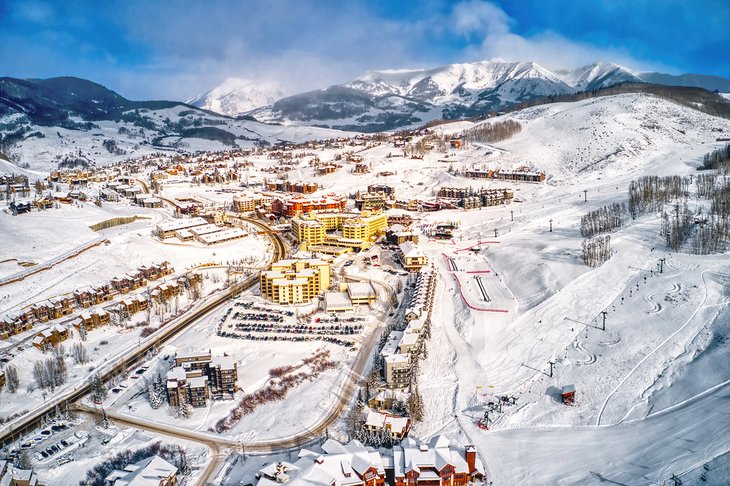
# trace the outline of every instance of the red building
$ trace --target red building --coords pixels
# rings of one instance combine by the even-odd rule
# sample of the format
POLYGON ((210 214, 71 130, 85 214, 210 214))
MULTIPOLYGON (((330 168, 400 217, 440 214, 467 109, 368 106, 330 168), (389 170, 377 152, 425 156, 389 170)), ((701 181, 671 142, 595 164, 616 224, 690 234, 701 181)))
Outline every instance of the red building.
POLYGON ((316 197, 300 197, 278 198, 274 199, 272 206, 272 212, 280 216, 293 217, 299 214, 308 213, 312 211, 337 210, 341 211, 345 210, 347 201, 345 197, 333 195, 316 197))

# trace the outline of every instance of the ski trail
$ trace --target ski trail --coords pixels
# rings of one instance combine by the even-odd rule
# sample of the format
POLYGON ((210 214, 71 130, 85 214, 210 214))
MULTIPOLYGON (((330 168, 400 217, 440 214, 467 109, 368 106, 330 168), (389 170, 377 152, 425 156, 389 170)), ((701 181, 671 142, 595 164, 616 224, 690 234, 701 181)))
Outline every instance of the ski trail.
POLYGON ((611 398, 633 374, 638 369, 652 356, 661 348, 689 325, 700 310, 704 308, 708 297, 708 289, 705 274, 709 271, 706 270, 701 273, 701 277, 704 284, 704 295, 701 303, 683 325, 681 326, 645 356, 634 366, 614 388, 610 391, 599 410, 596 421, 596 426, 599 426, 603 414, 607 405, 611 398))

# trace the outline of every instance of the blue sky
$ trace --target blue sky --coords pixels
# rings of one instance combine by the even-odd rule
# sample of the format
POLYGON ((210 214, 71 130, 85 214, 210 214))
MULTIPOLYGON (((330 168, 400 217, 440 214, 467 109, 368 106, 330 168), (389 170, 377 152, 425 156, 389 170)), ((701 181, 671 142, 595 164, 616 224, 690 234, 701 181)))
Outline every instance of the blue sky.
POLYGON ((350 80, 370 69, 430 67, 450 63, 492 59, 536 61, 550 68, 575 67, 599 60, 612 61, 636 70, 656 70, 675 74, 689 72, 730 77, 730 0, 629 0, 529 0, 501 1, 385 0, 315 1, 297 0, 194 0, 110 0, 102 2, 89 0, 0 0, 0 76, 26 77, 79 76, 98 82, 132 99, 185 99, 214 87, 229 76, 278 81, 292 93, 350 80))

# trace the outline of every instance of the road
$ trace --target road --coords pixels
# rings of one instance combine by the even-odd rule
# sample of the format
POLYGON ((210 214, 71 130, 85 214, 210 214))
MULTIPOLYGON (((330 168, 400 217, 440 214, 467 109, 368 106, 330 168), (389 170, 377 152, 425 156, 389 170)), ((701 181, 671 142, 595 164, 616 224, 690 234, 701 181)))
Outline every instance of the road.
MULTIPOLYGON (((158 348, 182 332, 201 318, 213 311, 233 297, 254 286, 258 283, 258 277, 254 276, 243 281, 235 283, 230 287, 211 295, 200 301, 191 309, 182 315, 176 318, 155 333, 141 341, 138 345, 103 364, 97 370, 101 378, 105 381, 122 371, 145 359, 148 351, 153 348, 158 348)), ((91 376, 87 380, 71 389, 48 400, 40 407, 3 425, 0 429, 0 446, 5 446, 36 428, 44 415, 54 411, 56 406, 77 401, 91 391, 91 376)), ((273 233, 268 233, 274 245, 273 262, 286 255, 286 248, 283 240, 280 235, 273 233)), ((269 227, 264 223, 254 220, 250 220, 251 224, 255 224, 266 231, 270 231, 269 227)))
MULTIPOLYGON (((118 424, 147 430, 153 432, 197 442, 207 446, 214 451, 214 458, 210 461, 198 482, 202 486, 222 465, 226 450, 239 452, 243 449, 247 452, 268 453, 296 450, 316 442, 324 436, 327 429, 333 426, 347 410, 355 395, 358 381, 362 378, 371 361, 372 351, 379 341, 382 333, 385 328, 381 326, 375 329, 363 344, 358 354, 336 392, 337 399, 317 423, 300 433, 275 439, 252 442, 242 442, 211 433, 192 430, 167 424, 162 424, 146 419, 128 415, 111 410, 106 410, 107 416, 118 424)), ((388 282, 373 280, 374 283, 384 288, 389 302, 393 296, 393 290, 388 282)), ((94 408, 78 402, 76 408, 87 413, 97 414, 94 408)), ((356 280, 367 280, 359 277, 347 277, 356 280)))
POLYGON ((104 237, 99 237, 76 247, 55 258, 0 279, 0 287, 15 282, 20 281, 36 273, 47 270, 60 263, 68 259, 73 258, 90 249, 103 243, 109 241, 104 237))

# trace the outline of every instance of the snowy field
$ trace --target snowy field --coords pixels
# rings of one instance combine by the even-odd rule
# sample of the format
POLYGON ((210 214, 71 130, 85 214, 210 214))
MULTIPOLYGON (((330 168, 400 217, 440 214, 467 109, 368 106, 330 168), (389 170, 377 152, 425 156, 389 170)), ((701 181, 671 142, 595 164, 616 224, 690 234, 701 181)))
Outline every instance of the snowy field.
POLYGON ((614 481, 623 484, 659 483, 696 468, 730 451, 726 414, 729 371, 727 350, 730 265, 725 255, 703 256, 667 252, 659 234, 659 217, 643 216, 611 234, 615 255, 602 266, 593 270, 580 261, 580 216, 611 202, 625 201, 627 181, 643 174, 692 174, 702 155, 714 147, 699 143, 640 162, 627 159, 624 167, 632 172, 609 177, 613 170, 579 175, 568 184, 523 185, 519 193, 524 201, 502 208, 429 214, 424 222, 459 219, 462 224, 452 243, 434 241, 423 244, 440 274, 428 357, 422 367, 421 391, 427 404, 426 420, 415 427, 415 434, 428 436, 445 431, 463 442, 476 443, 495 484, 589 484, 614 481), (475 427, 491 400, 503 395, 517 398, 517 403, 490 415, 492 431, 475 427), (577 404, 571 408, 560 403, 560 388, 571 383, 577 387, 577 404), (480 252, 458 251, 481 241, 495 241, 481 246, 480 252), (667 259, 659 274, 659 258, 667 259), (601 311, 607 312, 604 332, 601 311), (583 202, 585 187, 589 202, 583 202), (494 307, 508 312, 491 312, 494 307))
MULTIPOLYGON (((475 443, 493 484, 663 484, 674 474, 692 476, 706 464, 717 465, 718 484, 730 483, 730 471, 722 466, 730 450, 728 410, 730 316, 728 312, 730 267, 727 255, 697 256, 666 251, 657 214, 644 215, 611 233, 613 256, 595 270, 581 261, 580 217, 607 204, 626 202, 629 182, 643 175, 694 175, 703 155, 722 145, 715 141, 717 133, 730 131, 730 123, 647 95, 624 95, 536 107, 485 121, 514 120, 521 122, 522 132, 494 146, 472 143, 463 149, 428 153, 423 160, 403 157, 403 151, 388 143, 368 148, 302 150, 286 177, 291 181, 317 181, 321 187, 317 194, 353 194, 373 183, 395 186, 397 199, 432 198, 440 186, 513 189, 517 199, 508 206, 411 214, 420 229, 441 221, 460 221, 452 241, 434 241, 422 233, 419 244, 438 273, 428 357, 420 364, 419 388, 425 403, 425 420, 415 425, 412 434, 425 438, 442 432, 460 443, 475 443), (547 174, 547 183, 537 184, 475 180, 448 173, 469 168, 512 169, 526 164, 547 174), (490 431, 475 425, 498 395, 512 397, 513 404, 491 413, 490 431), (366 175, 351 174, 353 164, 340 159, 348 151, 355 151, 372 170, 366 175), (312 157, 344 166, 333 173, 316 177, 312 157), (565 384, 577 387, 576 403, 572 407, 561 404, 560 391, 565 384)), ((170 210, 147 210, 123 204, 60 208, 16 217, 0 212, 0 224, 8 233, 0 260, 44 262, 101 236, 111 241, 18 284, 0 287, 1 312, 110 277, 163 258, 180 271, 204 262, 221 262, 246 256, 263 266, 272 248, 261 234, 215 247, 160 242, 151 236, 153 224, 170 217, 170 210), (119 214, 150 217, 97 234, 88 225, 119 214)), ((259 407, 225 434, 240 441, 256 441, 292 435, 315 423, 333 402, 355 353, 331 344, 249 341, 218 337, 215 328, 226 309, 220 308, 162 349, 145 377, 166 368, 165 355, 180 350, 211 350, 214 356, 229 353, 238 362, 239 384, 247 394, 265 386, 271 367, 296 364, 322 346, 341 366, 293 389, 283 401, 259 407)), ((216 402, 182 422, 164 408, 152 411, 142 393, 142 379, 108 398, 108 404, 121 414, 206 432, 235 402, 216 402)), ((195 186, 183 179, 162 184, 162 195, 175 198, 198 197, 213 205, 227 205, 240 182, 221 186, 195 186)), ((278 162, 264 154, 247 157, 241 179, 252 183, 278 177, 270 171, 278 162)), ((360 260, 347 273, 373 279, 380 295, 397 281, 381 268, 365 267, 360 260)), ((437 126, 436 131, 447 135, 474 126, 471 121, 437 126)), ((0 263, 0 278, 22 270, 12 261, 0 263)), ((134 345, 134 336, 124 339, 122 346, 134 345)), ((5 394, 0 395, 0 410, 6 410, 5 394)))

